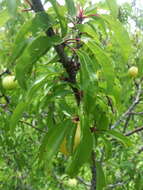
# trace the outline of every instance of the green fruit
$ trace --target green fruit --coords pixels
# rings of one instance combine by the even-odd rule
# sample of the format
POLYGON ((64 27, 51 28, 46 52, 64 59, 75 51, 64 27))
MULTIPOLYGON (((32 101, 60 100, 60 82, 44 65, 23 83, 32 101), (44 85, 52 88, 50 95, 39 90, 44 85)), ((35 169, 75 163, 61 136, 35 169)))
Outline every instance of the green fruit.
POLYGON ((5 77, 2 79, 2 85, 4 89, 8 90, 15 89, 18 85, 17 81, 15 80, 15 76, 10 75, 5 77))
POLYGON ((132 77, 136 77, 138 74, 138 68, 134 66, 132 66, 128 71, 129 75, 132 77))
POLYGON ((77 185, 77 180, 73 178, 74 179, 69 179, 68 182, 68 186, 72 187, 76 187, 77 185))
POLYGON ((0 100, 1 105, 2 104, 6 104, 7 102, 3 96, 0 100))

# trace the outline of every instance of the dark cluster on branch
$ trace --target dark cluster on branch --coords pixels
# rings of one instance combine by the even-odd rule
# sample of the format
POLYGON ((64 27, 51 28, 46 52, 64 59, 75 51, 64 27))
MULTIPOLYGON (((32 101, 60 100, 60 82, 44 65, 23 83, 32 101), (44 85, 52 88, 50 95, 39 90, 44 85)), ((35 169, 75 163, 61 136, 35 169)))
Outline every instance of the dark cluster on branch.
MULTIPOLYGON (((65 78, 66 81, 70 83, 71 89, 72 89, 76 99, 78 106, 80 103, 81 99, 81 95, 80 90, 76 87, 76 77, 77 71, 78 71, 80 67, 80 63, 76 61, 71 60, 67 55, 65 52, 65 44, 62 43, 62 44, 57 45, 54 47, 59 57, 60 61, 65 69, 68 75, 68 78, 65 78)), ((31 2, 33 3, 29 4, 34 11, 37 12, 45 11, 43 6, 40 0, 32 0, 31 2)), ((56 35, 52 27, 50 27, 46 32, 47 36, 50 37, 56 35)), ((77 43, 78 44, 78 40, 77 43)), ((78 46, 80 45, 76 45, 78 46)))

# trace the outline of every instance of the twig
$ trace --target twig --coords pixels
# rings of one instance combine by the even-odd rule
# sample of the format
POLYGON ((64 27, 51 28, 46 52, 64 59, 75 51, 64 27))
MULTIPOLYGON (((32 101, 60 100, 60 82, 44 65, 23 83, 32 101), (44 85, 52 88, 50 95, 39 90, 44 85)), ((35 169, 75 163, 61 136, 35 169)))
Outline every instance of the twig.
POLYGON ((91 156, 92 160, 92 164, 91 168, 92 174, 91 186, 90 190, 96 190, 96 165, 95 161, 96 163, 95 158, 95 153, 96 152, 92 151, 92 155, 91 156))
POLYGON ((139 102, 140 100, 140 96, 142 91, 142 87, 141 89, 142 85, 141 87, 142 81, 141 79, 140 85, 139 83, 137 93, 135 99, 131 105, 125 113, 123 113, 117 122, 111 126, 111 129, 113 129, 121 123, 125 117, 129 115, 130 111, 131 113, 132 111, 139 102))
POLYGON ((143 147, 142 147, 138 150, 137 154, 141 154, 139 153, 143 152, 143 147))
POLYGON ((3 75, 7 74, 10 74, 11 73, 8 69, 4 71, 5 72, 0 73, 0 79, 3 75))
POLYGON ((131 113, 127 113, 130 115, 143 115, 143 112, 129 112, 131 113))
POLYGON ((78 176, 77 179, 77 180, 86 186, 91 187, 91 183, 87 182, 82 178, 78 176))
POLYGON ((126 183, 118 182, 117 184, 112 184, 107 186, 110 188, 115 188, 115 187, 124 185, 126 183))
POLYGON ((125 133, 129 122, 131 118, 131 114, 130 116, 129 114, 126 120, 125 124, 123 128, 123 133, 125 133))
POLYGON ((64 185, 61 179, 60 180, 60 176, 59 178, 53 171, 53 175, 52 173, 53 176, 59 184, 59 188, 62 190, 65 190, 63 186, 64 185))
POLYGON ((137 133, 143 130, 143 126, 141 127, 136 129, 125 134, 125 136, 129 136, 135 133, 137 133))
POLYGON ((42 132, 43 133, 47 133, 47 131, 40 129, 36 127, 30 123, 26 122, 27 121, 20 120, 19 122, 23 123, 33 128, 38 131, 42 132))
POLYGON ((25 1, 31 8, 32 10, 33 6, 32 3, 28 0, 25 0, 25 1))

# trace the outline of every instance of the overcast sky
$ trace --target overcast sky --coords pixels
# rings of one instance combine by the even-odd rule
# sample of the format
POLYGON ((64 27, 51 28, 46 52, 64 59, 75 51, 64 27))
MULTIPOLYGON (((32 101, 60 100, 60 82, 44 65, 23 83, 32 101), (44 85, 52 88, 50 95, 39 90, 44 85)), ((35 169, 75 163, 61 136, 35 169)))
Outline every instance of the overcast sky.
MULTIPOLYGON (((136 3, 137 7, 142 8, 143 8, 143 0, 136 0, 136 3)), ((134 1, 132 0, 117 0, 118 4, 120 4, 120 5, 126 2, 131 3, 134 1)), ((57 0, 62 6, 65 2, 65 0, 57 0)), ((94 3, 101 1, 103 0, 90 0, 94 3)), ((47 3, 47 7, 48 7, 50 3, 47 3)))

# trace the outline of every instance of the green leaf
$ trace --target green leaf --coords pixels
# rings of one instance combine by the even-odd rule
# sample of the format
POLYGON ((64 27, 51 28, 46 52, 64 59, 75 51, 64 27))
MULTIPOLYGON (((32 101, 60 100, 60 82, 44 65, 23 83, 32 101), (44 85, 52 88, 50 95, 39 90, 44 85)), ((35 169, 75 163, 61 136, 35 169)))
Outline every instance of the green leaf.
POLYGON ((95 108, 94 104, 96 101, 96 93, 98 89, 96 74, 95 74, 96 72, 94 66, 95 65, 91 58, 89 56, 86 52, 79 50, 77 53, 80 59, 81 66, 80 73, 80 80, 81 88, 84 92, 84 95, 83 99, 84 105, 85 110, 88 115, 93 112, 94 108, 95 108))
POLYGON ((26 85, 27 75, 28 77, 31 73, 33 66, 34 63, 36 63, 40 57, 44 55, 51 47, 53 45, 59 42, 59 38, 55 37, 57 36, 49 38, 45 36, 40 36, 38 37, 30 43, 24 51, 21 57, 18 59, 16 67, 16 76, 19 83, 22 88, 26 89, 26 85))
POLYGON ((27 107, 28 103, 22 100, 17 106, 12 115, 11 120, 10 118, 10 122, 9 125, 10 123, 11 132, 13 132, 15 128, 17 123, 18 123, 20 118, 21 118, 23 113, 27 107))
POLYGON ((104 145, 105 149, 105 158, 107 161, 110 157, 111 159, 112 151, 112 146, 111 142, 107 139, 105 137, 101 136, 101 137, 103 140, 104 145))
POLYGON ((134 185, 134 189, 137 190, 142 190, 143 188, 142 175, 143 174, 137 173, 137 175, 134 180, 135 184, 134 185))
POLYGON ((65 16, 61 14, 63 13, 62 9, 59 8, 61 8, 59 4, 58 4, 56 0, 49 0, 51 3, 55 12, 56 13, 59 20, 59 21, 61 28, 62 33, 62 37, 66 35, 67 31, 67 23, 65 19, 65 16))
POLYGON ((111 12, 111 13, 114 18, 117 18, 118 14, 118 6, 116 0, 106 0, 108 6, 111 12))
POLYGON ((83 32, 83 34, 90 37, 96 41, 96 43, 100 44, 100 42, 96 29, 93 28, 95 27, 91 27, 92 25, 88 23, 80 25, 76 26, 79 28, 80 32, 83 32))
POLYGON ((16 60, 17 59, 20 57, 24 50, 31 40, 27 39, 23 39, 23 40, 19 45, 15 45, 13 48, 12 52, 12 56, 9 57, 9 62, 13 64, 16 60))
POLYGON ((125 62, 127 61, 132 52, 132 44, 129 37, 128 33, 124 27, 119 21, 114 19, 110 16, 102 16, 102 17, 108 24, 111 30, 112 32, 113 30, 112 36, 113 34, 112 38, 114 37, 119 46, 120 46, 123 58, 124 58, 125 62))
POLYGON ((28 102, 32 101, 33 97, 36 96, 36 92, 42 87, 44 87, 42 86, 46 83, 48 76, 51 76, 49 74, 35 81, 33 85, 32 85, 30 89, 27 93, 27 98, 26 98, 28 102))
POLYGON ((4 25, 9 19, 9 15, 7 11, 8 10, 4 10, 0 12, 0 27, 4 25))
POLYGON ((23 42, 23 39, 28 36, 28 35, 32 33, 32 37, 34 35, 39 35, 39 32, 47 31, 48 28, 52 26, 51 25, 55 22, 52 20, 51 21, 51 17, 49 17, 46 13, 42 12, 38 13, 36 13, 35 17, 30 20, 29 20, 23 24, 23 25, 17 34, 15 40, 15 45, 16 45, 23 42))
POLYGON ((7 0, 8 13, 9 11, 10 15, 15 16, 16 14, 17 6, 17 4, 16 0, 7 0))
POLYGON ((38 88, 44 87, 42 86, 46 83, 47 79, 47 78, 49 75, 46 76, 41 78, 34 83, 27 93, 27 97, 26 95, 25 100, 22 100, 16 107, 14 111, 10 120, 10 126, 12 131, 14 131, 14 130, 16 126, 19 121, 19 120, 22 116, 23 112, 26 111, 27 108, 33 100, 33 98, 36 94, 36 92, 40 89, 38 88))
POLYGON ((45 13, 43 12, 39 12, 41 13, 36 13, 35 17, 30 20, 29 20, 26 22, 24 24, 21 28, 17 34, 15 38, 15 40, 12 51, 12 56, 9 57, 9 62, 13 64, 13 62, 21 56, 23 52, 26 47, 33 39, 28 36, 36 36, 43 32, 47 31, 47 30, 53 23, 53 22, 49 16, 45 13))
POLYGON ((77 52, 78 55, 80 59, 81 63, 81 74, 80 72, 81 76, 80 75, 81 82, 80 80, 82 87, 87 89, 89 86, 93 85, 93 88, 96 88, 95 83, 97 81, 96 72, 95 64, 94 62, 90 57, 85 51, 81 51, 81 50, 77 52))
POLYGON ((75 16, 76 14, 76 10, 74 2, 74 0, 65 0, 68 11, 68 14, 72 16, 75 16))
POLYGON ((48 133, 44 136, 42 143, 40 147, 39 157, 39 161, 41 164, 44 160, 46 165, 49 165, 52 160, 52 157, 58 152, 60 144, 61 144, 64 138, 68 132, 69 130, 70 125, 71 127, 71 121, 69 120, 65 120, 67 121, 64 121, 58 125, 50 127, 50 129, 48 133))
POLYGON ((115 76, 113 64, 112 59, 106 54, 105 50, 100 47, 95 43, 97 42, 93 40, 91 41, 90 41, 86 44, 91 51, 92 52, 93 52, 98 62, 101 66, 101 70, 105 79, 107 82, 107 89, 108 93, 111 92, 112 89, 114 85, 114 80, 115 76))
POLYGON ((131 141, 125 136, 118 132, 114 130, 109 130, 105 131, 105 133, 111 136, 116 139, 122 143, 126 146, 131 146, 131 141))
POLYGON ((96 162, 96 186, 97 190, 103 190, 106 185, 105 175, 104 174, 102 166, 100 162, 96 162))
POLYGON ((83 132, 80 143, 77 148, 73 156, 72 157, 72 158, 68 165, 66 170, 67 172, 70 176, 71 177, 73 177, 77 175, 81 166, 90 160, 91 153, 93 146, 93 137, 88 125, 86 125, 87 121, 84 126, 83 126, 82 132, 83 130, 83 132))

